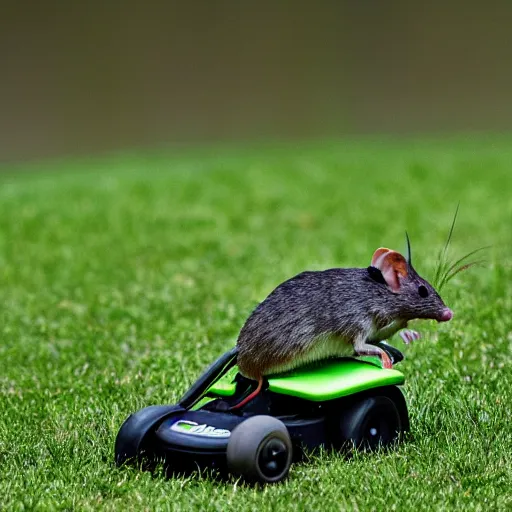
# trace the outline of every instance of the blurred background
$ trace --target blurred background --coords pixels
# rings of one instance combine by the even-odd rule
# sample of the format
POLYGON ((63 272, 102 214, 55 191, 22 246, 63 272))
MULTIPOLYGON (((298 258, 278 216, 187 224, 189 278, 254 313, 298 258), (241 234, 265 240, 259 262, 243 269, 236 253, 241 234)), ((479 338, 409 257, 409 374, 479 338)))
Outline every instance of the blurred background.
POLYGON ((296 139, 366 134, 405 134, 511 130, 512 126, 512 1, 428 3, 381 1, 375 0, 300 2, 138 2, 127 0, 104 2, 11 2, 2 8, 0 20, 0 161, 16 161, 65 155, 93 154, 130 148, 264 140, 296 139))

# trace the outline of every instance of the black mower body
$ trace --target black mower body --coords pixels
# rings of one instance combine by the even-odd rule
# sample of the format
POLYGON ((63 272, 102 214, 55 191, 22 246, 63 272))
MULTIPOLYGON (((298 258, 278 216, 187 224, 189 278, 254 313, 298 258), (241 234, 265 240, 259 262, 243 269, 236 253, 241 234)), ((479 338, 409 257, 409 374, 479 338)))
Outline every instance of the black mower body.
MULTIPOLYGON (((303 453, 322 447, 338 449, 355 445, 373 448, 380 444, 386 445, 397 439, 399 434, 409 430, 408 412, 405 400, 398 386, 385 386, 366 390, 333 400, 318 402, 281 394, 265 389, 250 402, 240 409, 232 409, 254 384, 237 373, 236 392, 230 397, 213 396, 205 400, 205 394, 213 383, 236 364, 236 350, 232 349, 210 366, 176 405, 147 407, 129 416, 120 429, 115 443, 115 456, 117 465, 131 462, 146 463, 161 461, 173 472, 184 472, 202 467, 214 468, 223 471, 234 466, 242 476, 251 476, 252 480, 267 482, 279 481, 288 471, 262 474, 251 467, 247 470, 244 460, 228 460, 241 457, 238 452, 248 450, 245 458, 261 458, 261 448, 256 437, 263 436, 262 442, 275 436, 274 442, 289 455, 290 461, 300 459, 303 453), (252 418, 253 427, 242 424, 252 418), (230 444, 238 443, 237 450, 229 449, 230 444), (271 421, 277 423, 270 428, 271 421)), ((266 459, 267 467, 272 468, 276 463, 266 459)), ((397 358, 396 349, 393 355, 397 358)))

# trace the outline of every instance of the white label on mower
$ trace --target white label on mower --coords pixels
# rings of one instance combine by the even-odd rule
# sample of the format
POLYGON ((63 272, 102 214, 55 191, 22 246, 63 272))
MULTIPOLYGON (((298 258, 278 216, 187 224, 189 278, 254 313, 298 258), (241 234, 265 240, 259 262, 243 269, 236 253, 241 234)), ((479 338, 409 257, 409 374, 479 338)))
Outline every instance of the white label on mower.
POLYGON ((226 438, 230 437, 231 432, 229 430, 225 429, 216 428, 212 426, 205 424, 200 424, 191 421, 179 420, 170 427, 171 430, 181 433, 198 436, 220 438, 226 438))

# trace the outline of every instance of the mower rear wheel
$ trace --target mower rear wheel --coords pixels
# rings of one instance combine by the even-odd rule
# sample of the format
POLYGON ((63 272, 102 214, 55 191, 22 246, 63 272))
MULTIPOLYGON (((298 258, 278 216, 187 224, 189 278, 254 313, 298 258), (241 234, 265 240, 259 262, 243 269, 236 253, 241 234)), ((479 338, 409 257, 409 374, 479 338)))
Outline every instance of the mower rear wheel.
POLYGON ((270 416, 261 415, 251 417, 241 423, 232 431, 227 448, 227 460, 229 471, 235 475, 243 477, 246 481, 254 483, 274 483, 282 480, 287 476, 292 460, 292 443, 286 426, 279 420, 270 416))
POLYGON ((373 451, 380 447, 388 446, 397 440, 402 432, 408 428, 403 424, 402 419, 397 407, 393 400, 387 396, 370 396, 356 403, 339 418, 338 442, 336 444, 347 447, 351 446, 360 449, 373 451))

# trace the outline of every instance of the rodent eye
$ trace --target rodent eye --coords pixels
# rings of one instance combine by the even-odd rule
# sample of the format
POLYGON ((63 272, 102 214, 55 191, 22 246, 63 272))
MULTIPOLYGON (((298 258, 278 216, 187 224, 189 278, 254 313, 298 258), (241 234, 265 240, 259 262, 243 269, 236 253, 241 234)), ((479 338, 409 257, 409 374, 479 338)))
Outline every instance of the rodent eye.
POLYGON ((418 292, 420 296, 420 297, 425 298, 429 295, 428 289, 423 285, 420 285, 418 288, 418 292))

